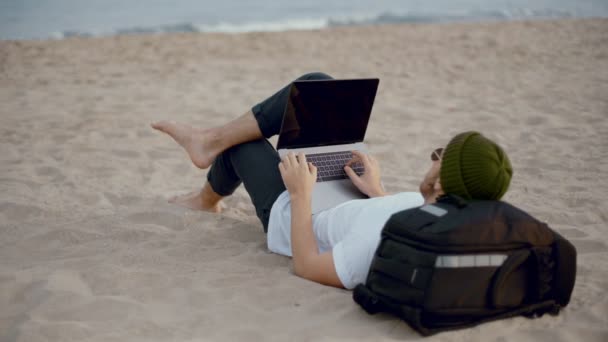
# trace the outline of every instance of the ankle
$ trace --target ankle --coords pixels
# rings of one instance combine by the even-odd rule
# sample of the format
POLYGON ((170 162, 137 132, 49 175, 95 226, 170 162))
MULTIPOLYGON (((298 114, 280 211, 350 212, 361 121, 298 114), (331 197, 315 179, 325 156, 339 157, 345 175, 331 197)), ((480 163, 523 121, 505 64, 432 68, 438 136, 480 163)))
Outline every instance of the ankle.
POLYGON ((226 146, 227 142, 225 138, 226 134, 223 132, 221 127, 216 127, 208 130, 204 132, 204 139, 207 146, 206 146, 209 150, 217 153, 218 154, 230 146, 226 146))
POLYGON ((223 197, 215 192, 212 188, 208 182, 206 182, 201 192, 201 203, 204 207, 208 208, 212 208, 218 206, 223 197))

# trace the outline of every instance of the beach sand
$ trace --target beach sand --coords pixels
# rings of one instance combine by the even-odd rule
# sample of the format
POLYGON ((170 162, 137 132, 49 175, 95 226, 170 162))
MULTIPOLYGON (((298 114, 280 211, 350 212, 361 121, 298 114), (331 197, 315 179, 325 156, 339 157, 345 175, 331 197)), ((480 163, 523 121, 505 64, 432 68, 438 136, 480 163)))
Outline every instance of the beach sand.
POLYGON ((556 317, 510 319, 432 337, 428 341, 606 341, 608 337, 608 203, 608 19, 358 27, 276 33, 143 35, 46 41, 0 41, 0 341, 390 341, 420 339, 419 335, 404 323, 388 315, 368 316, 352 299, 352 293, 303 280, 293 274, 290 259, 267 252, 265 236, 243 188, 225 201, 226 211, 220 215, 188 210, 166 203, 170 196, 195 190, 203 184, 206 172, 194 167, 177 143, 148 127, 153 120, 170 119, 205 127, 219 125, 247 111, 250 107, 304 72, 324 71, 338 78, 379 77, 381 82, 366 140, 381 164, 384 182, 389 191, 415 191, 428 166, 430 152, 460 131, 479 130, 506 148, 516 172, 505 200, 531 213, 571 240, 578 250, 578 271, 571 304, 556 317))

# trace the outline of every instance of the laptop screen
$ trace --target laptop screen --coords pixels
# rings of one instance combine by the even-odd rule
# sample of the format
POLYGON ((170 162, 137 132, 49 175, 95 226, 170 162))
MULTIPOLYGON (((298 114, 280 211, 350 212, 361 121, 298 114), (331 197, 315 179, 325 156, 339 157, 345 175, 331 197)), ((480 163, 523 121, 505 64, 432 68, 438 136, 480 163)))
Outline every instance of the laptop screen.
POLYGON ((278 142, 277 149, 296 148, 354 143, 363 141, 370 116, 379 81, 378 79, 358 79, 354 80, 323 80, 297 81, 292 84, 289 97, 286 106, 278 142))

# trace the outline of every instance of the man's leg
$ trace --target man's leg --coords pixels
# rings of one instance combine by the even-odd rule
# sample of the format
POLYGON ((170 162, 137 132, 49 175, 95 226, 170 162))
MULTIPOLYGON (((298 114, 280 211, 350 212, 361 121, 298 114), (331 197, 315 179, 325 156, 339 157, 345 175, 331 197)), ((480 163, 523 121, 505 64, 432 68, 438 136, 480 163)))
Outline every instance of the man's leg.
MULTIPOLYGON (((248 112, 224 125, 208 129, 201 129, 169 121, 163 121, 151 124, 153 128, 168 134, 185 149, 194 164, 201 169, 209 167, 217 155, 229 148, 244 142, 256 140, 264 137, 268 138, 279 133, 285 106, 289 95, 290 83, 270 97, 256 105, 248 112)), ((329 75, 318 72, 305 74, 296 80, 312 80, 333 79, 329 75)))
POLYGON ((207 175, 208 182, 204 185, 209 187, 218 198, 231 195, 242 182, 256 209, 256 213, 263 225, 265 233, 267 230, 270 211, 276 199, 285 189, 278 167, 280 157, 276 151, 266 139, 260 139, 231 147, 220 154, 215 160, 207 175))
POLYGON ((263 138, 262 133, 256 120, 251 111, 248 112, 224 125, 208 129, 202 129, 171 121, 163 121, 152 123, 153 128, 168 134, 180 145, 185 149, 194 165, 202 169, 208 168, 213 162, 217 155, 229 147, 245 142, 263 138))

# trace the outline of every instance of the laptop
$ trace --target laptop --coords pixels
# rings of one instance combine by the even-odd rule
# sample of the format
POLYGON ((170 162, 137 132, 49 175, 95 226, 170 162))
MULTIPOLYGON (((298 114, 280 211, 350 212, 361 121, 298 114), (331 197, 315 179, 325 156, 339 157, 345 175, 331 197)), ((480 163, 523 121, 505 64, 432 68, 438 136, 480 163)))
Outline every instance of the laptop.
MULTIPOLYGON (((343 170, 345 163, 352 158, 351 150, 359 150, 367 154, 368 149, 363 142, 371 113, 379 82, 379 78, 373 79, 319 80, 296 81, 292 83, 276 148, 281 158, 290 152, 298 153, 302 152, 307 156, 307 160, 317 167, 317 181, 313 190, 312 203, 312 213, 314 214, 349 200, 368 197, 356 188, 343 170)), ((362 165, 355 164, 352 169, 360 175, 364 172, 362 165)))

